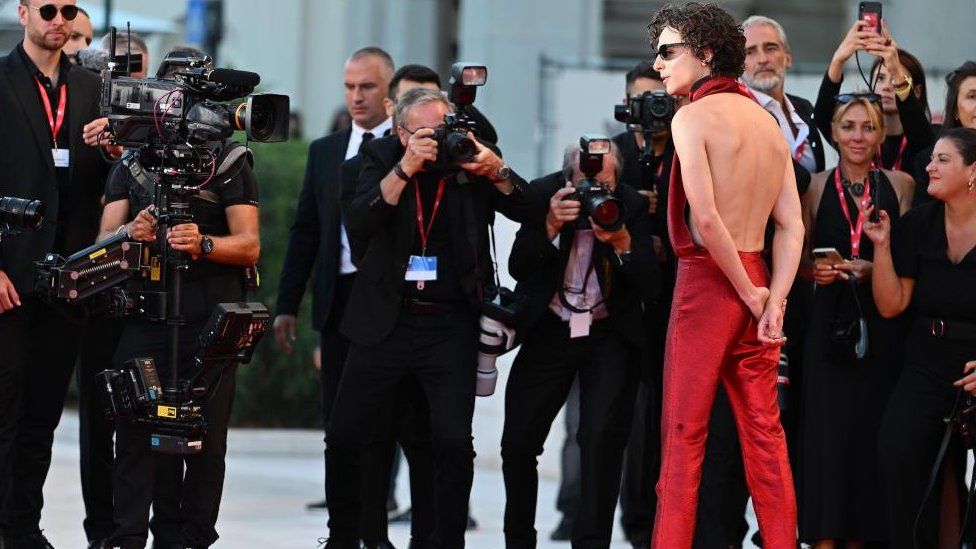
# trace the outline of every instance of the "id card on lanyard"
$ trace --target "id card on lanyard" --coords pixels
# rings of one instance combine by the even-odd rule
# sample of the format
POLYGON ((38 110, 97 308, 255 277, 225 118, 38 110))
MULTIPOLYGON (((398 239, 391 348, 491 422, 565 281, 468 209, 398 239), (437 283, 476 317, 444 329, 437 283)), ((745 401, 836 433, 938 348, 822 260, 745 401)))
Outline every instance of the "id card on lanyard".
POLYGON ((60 147, 57 141, 57 137, 63 125, 66 110, 67 92, 67 84, 60 85, 58 89, 58 101, 56 113, 54 111, 51 104, 50 98, 40 80, 35 76, 34 78, 39 90, 41 101, 44 107, 52 137, 52 143, 53 145, 51 150, 53 162, 56 168, 66 168, 70 166, 70 158, 69 149, 60 147))
POLYGON ((834 180, 841 208, 850 229, 850 244, 852 259, 858 259, 864 222, 864 211, 870 196, 870 175, 866 178, 862 197, 856 220, 856 222, 852 220, 849 210, 841 179, 840 171, 839 167, 834 170, 834 180))
POLYGON ((440 179, 429 222, 425 228, 425 223, 418 180, 414 177, 413 181, 416 195, 416 216, 422 251, 420 256, 412 255, 410 256, 405 277, 405 281, 416 281, 417 290, 423 290, 425 286, 425 281, 437 281, 437 256, 426 257, 427 241, 438 212, 444 194, 446 179, 440 179))

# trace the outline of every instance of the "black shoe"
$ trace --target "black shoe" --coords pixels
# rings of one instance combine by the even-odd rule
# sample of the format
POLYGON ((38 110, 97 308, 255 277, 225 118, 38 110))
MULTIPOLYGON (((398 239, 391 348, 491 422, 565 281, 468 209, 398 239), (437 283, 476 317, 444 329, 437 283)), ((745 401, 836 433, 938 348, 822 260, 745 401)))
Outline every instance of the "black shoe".
POLYGON ((39 532, 28 534, 23 534, 16 543, 10 544, 8 541, 8 546, 17 549, 54 549, 53 545, 49 542, 43 534, 39 530, 39 532))
POLYGON ((569 541, 572 539, 573 521, 564 516, 560 522, 550 535, 550 539, 553 541, 569 541))
POLYGON ((412 519, 412 508, 408 508, 402 512, 389 517, 388 522, 391 524, 409 524, 412 519))
POLYGON ((467 518, 466 531, 475 530, 478 528, 478 524, 476 520, 469 514, 467 518))
POLYGON ((327 501, 324 499, 320 501, 312 502, 306 504, 306 510, 327 510, 327 501))
POLYGON ((391 495, 387 500, 386 505, 386 509, 388 514, 398 512, 398 504, 395 497, 391 495))
POLYGON ((318 538, 318 549, 360 549, 360 544, 358 540, 352 541, 346 541, 337 539, 323 538, 318 538))
POLYGON ((363 541, 363 545, 362 549, 396 549, 394 545, 388 540, 376 541, 363 541))

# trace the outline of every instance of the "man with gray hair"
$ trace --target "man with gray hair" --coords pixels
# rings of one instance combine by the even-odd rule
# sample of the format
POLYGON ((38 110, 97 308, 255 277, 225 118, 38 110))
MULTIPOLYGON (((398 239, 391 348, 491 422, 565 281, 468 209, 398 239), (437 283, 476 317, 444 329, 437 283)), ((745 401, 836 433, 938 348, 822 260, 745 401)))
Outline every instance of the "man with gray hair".
POLYGON ((538 210, 532 189, 504 163, 499 154, 467 133, 473 156, 457 161, 445 161, 443 123, 452 107, 440 91, 419 87, 406 92, 396 104, 396 140, 382 139, 368 143, 362 151, 362 169, 350 203, 342 213, 348 232, 364 249, 340 331, 352 341, 327 435, 327 495, 330 535, 326 549, 358 549, 356 541, 360 460, 364 445, 388 429, 377 410, 393 398, 401 379, 415 378, 427 397, 435 470, 436 546, 434 540, 413 540, 411 547, 463 548, 473 471, 472 425, 478 345, 478 323, 482 305, 497 295, 487 233, 496 211, 517 222, 528 222, 538 210))
POLYGON ((824 170, 824 156, 821 138, 813 122, 813 105, 805 99, 785 93, 786 70, 792 67, 792 57, 786 34, 782 26, 773 19, 760 15, 755 15, 746 19, 742 24, 746 40, 745 69, 741 78, 752 91, 760 105, 775 117, 789 145, 793 159, 811 173, 824 170))
POLYGON ((656 295, 660 276, 649 232, 640 230, 648 215, 647 202, 636 189, 619 181, 624 166, 615 143, 602 158, 602 169, 591 179, 622 202, 624 213, 619 224, 599 226, 574 193, 586 176, 580 170, 581 145, 570 146, 564 155, 563 170, 531 182, 533 187, 549 207, 544 218, 522 226, 517 235, 509 261, 510 271, 519 283, 515 291, 525 300, 520 326, 525 336, 506 388, 505 421, 501 444, 506 498, 504 524, 505 546, 510 549, 536 548, 535 516, 538 484, 537 461, 554 419, 566 400, 575 378, 579 377, 580 408, 579 431, 581 496, 571 536, 574 547, 608 547, 611 540, 613 517, 620 485, 623 452, 629 437, 642 355, 648 341, 642 325, 642 303, 650 303, 656 295))

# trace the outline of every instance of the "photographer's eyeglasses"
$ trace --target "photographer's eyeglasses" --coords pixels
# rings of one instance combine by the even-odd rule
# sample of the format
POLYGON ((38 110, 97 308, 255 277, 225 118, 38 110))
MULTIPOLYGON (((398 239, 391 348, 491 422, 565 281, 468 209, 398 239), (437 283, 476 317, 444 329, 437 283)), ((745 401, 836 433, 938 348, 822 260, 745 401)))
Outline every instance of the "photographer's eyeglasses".
POLYGON ((855 100, 862 99, 880 105, 882 101, 881 96, 875 93, 847 93, 843 94, 835 95, 835 101, 839 104, 845 104, 855 100))
POLYGON ((46 4, 39 7, 32 6, 28 6, 29 8, 38 10, 42 19, 46 21, 52 21, 56 16, 59 10, 64 20, 71 21, 75 19, 80 9, 75 5, 66 5, 59 8, 53 4, 46 4))
POLYGON ((676 43, 660 44, 657 49, 657 57, 660 57, 664 61, 669 61, 675 58, 680 52, 674 50, 674 48, 687 45, 687 43, 681 42, 676 43))

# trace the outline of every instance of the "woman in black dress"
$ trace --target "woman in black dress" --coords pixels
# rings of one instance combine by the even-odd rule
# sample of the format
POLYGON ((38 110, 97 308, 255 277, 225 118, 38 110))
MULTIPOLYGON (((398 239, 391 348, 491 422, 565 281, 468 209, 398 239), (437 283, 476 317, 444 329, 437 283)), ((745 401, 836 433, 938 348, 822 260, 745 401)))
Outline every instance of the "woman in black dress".
MULTIPOLYGON (((944 418, 952 412, 963 384, 972 391, 976 376, 961 378, 976 349, 976 195, 976 129, 954 128, 937 141, 927 170, 929 177, 928 193, 936 200, 915 208, 896 225, 895 235, 890 237, 890 216, 881 211, 879 223, 867 223, 865 230, 875 247, 874 298, 880 313, 889 319, 910 308, 912 323, 905 347, 905 368, 894 390, 882 423, 879 445, 880 463, 886 495, 889 539, 892 548, 937 547, 941 481, 936 481, 934 493, 925 498, 929 476, 937 457, 945 428, 944 418)), ((959 546, 955 538, 941 541, 959 546)))
POLYGON ((833 114, 832 135, 841 155, 837 168, 812 175, 811 186, 802 199, 807 244, 800 275, 817 283, 804 356, 804 380, 797 475, 800 539, 819 549, 834 547, 837 539, 852 547, 862 547, 864 542, 886 539, 876 455, 877 433, 889 390, 896 378, 889 368, 897 336, 896 323, 880 318, 871 298, 873 246, 861 233, 870 196, 877 196, 878 205, 894 219, 906 212, 911 201, 913 182, 906 173, 881 170, 869 179, 877 146, 885 137, 885 121, 875 94, 840 97, 848 101, 838 104, 833 114), (836 356, 830 345, 830 328, 836 321, 849 322, 858 319, 855 290, 867 324, 871 354, 863 359, 836 356), (839 262, 815 262, 810 252, 816 248, 834 248, 846 259, 839 262))

